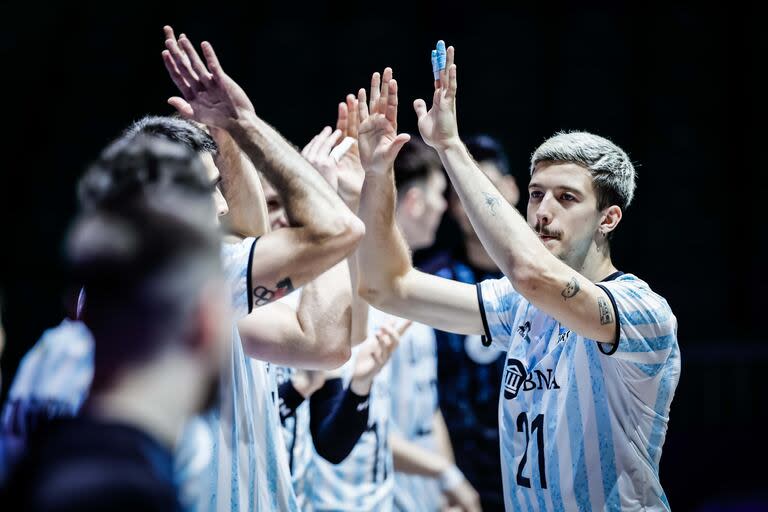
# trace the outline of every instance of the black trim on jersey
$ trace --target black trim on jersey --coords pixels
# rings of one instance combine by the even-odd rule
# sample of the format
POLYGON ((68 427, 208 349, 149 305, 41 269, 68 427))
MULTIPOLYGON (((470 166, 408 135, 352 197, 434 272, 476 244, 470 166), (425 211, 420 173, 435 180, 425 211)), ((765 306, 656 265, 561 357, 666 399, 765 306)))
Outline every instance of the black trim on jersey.
POLYGON ((493 341, 489 328, 483 302, 481 283, 477 283, 476 287, 480 313, 484 330, 486 335, 481 336, 481 341, 484 347, 490 347, 493 341))
POLYGON ((248 311, 249 315, 253 309, 253 296, 252 273, 253 257, 256 244, 260 237, 256 237, 254 240, 250 250, 247 265, 247 276, 246 274, 247 283, 248 311))
MULTIPOLYGON (((616 302, 612 293, 608 289, 608 288, 598 283, 595 284, 606 293, 613 307, 616 325, 615 332, 616 335, 615 342, 607 352, 603 347, 604 343, 598 342, 598 348, 604 355, 611 356, 618 350, 620 339, 620 325, 619 314, 616 302)), ((611 280, 618 276, 616 274, 620 275, 623 273, 614 273, 605 280, 611 280)))
POLYGON ((623 275, 624 275, 624 272, 620 271, 618 271, 611 274, 605 278, 600 281, 601 282, 613 281, 623 275))

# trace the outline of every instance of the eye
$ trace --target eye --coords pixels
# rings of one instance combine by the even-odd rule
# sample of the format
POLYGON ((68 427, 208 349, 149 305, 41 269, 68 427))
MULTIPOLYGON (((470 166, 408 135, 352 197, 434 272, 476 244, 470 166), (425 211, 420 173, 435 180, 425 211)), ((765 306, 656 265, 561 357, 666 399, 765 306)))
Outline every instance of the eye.
POLYGON ((565 201, 575 201, 577 200, 575 196, 569 193, 565 193, 561 195, 561 199, 565 201))
POLYGON ((532 190, 534 191, 530 191, 529 196, 530 194, 530 199, 535 200, 539 200, 543 198, 544 194, 543 192, 536 190, 532 190))

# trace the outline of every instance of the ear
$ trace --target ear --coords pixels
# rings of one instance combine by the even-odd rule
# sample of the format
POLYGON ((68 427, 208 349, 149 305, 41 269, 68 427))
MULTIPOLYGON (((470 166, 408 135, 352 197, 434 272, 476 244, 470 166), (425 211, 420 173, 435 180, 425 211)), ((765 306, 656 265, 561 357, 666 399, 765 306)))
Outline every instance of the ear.
POLYGON ((417 218, 424 214, 423 213, 425 208, 423 191, 417 186, 412 186, 406 191, 402 201, 405 212, 411 217, 417 218))
POLYGON ((623 213, 620 207, 616 205, 613 205, 602 211, 603 215, 598 229, 601 235, 605 237, 617 227, 622 218, 623 213))

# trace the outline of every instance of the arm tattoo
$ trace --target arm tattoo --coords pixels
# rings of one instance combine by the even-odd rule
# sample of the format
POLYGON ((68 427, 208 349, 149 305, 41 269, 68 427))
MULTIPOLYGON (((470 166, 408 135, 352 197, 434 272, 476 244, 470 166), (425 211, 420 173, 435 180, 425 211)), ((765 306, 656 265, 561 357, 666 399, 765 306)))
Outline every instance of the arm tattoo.
POLYGON ((611 314, 610 307, 606 300, 602 297, 598 297, 597 301, 599 309, 601 325, 605 325, 613 322, 613 315, 611 314))
POLYGON ((561 294, 564 298, 566 300, 573 297, 580 291, 580 287, 576 279, 577 278, 571 278, 571 280, 567 283, 566 287, 562 290, 561 294))
POLYGON ((294 290, 293 284, 288 276, 276 284, 276 289, 273 290, 260 285, 254 288, 253 293, 255 306, 263 306, 269 303, 277 300, 285 296, 294 290))
POLYGON ((500 203, 499 198, 494 195, 490 194, 486 192, 483 192, 483 196, 485 197, 485 203, 489 210, 492 216, 496 216, 496 209, 500 203))

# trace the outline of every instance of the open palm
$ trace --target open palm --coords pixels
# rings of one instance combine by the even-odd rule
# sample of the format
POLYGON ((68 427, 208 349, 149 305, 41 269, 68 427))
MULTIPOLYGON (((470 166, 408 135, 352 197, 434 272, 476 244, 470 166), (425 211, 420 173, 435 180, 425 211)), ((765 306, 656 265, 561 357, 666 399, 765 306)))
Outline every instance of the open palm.
POLYGON ((426 143, 432 147, 438 149, 447 145, 451 142, 458 139, 458 133, 456 113, 456 102, 457 80, 456 67, 454 63, 454 49, 451 45, 447 50, 447 56, 446 69, 441 71, 439 80, 435 81, 435 91, 433 97, 432 107, 427 111, 425 100, 419 99, 414 102, 414 108, 417 115, 419 132, 426 143))
POLYGON ((187 37, 183 35, 177 40, 171 27, 165 26, 166 49, 162 54, 166 68, 183 97, 171 97, 168 102, 184 117, 211 126, 224 128, 246 112, 254 113, 254 107, 242 88, 224 72, 210 43, 203 42, 201 46, 205 60, 205 64, 187 37))
POLYGON ((358 91, 359 141, 361 162, 366 172, 379 173, 384 173, 394 165, 394 161, 402 146, 410 140, 410 135, 397 133, 397 119, 398 93, 397 82, 392 77, 392 68, 386 68, 383 75, 383 79, 379 87, 380 78, 378 73, 374 73, 371 84, 371 97, 369 106, 366 100, 366 94, 364 88, 358 91))

